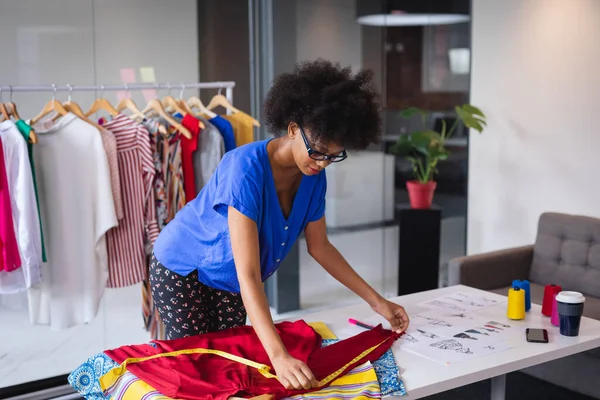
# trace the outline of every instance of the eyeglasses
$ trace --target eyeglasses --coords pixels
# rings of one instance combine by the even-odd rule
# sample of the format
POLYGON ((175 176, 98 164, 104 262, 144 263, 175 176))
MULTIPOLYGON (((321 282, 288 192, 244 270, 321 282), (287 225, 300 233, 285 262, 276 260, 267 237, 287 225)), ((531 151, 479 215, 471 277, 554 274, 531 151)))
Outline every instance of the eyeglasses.
POLYGON ((347 158, 347 153, 345 149, 339 153, 335 155, 330 155, 319 152, 313 149, 310 145, 303 129, 300 125, 298 125, 300 132, 308 152, 310 158, 319 161, 329 161, 333 163, 340 162, 347 158))

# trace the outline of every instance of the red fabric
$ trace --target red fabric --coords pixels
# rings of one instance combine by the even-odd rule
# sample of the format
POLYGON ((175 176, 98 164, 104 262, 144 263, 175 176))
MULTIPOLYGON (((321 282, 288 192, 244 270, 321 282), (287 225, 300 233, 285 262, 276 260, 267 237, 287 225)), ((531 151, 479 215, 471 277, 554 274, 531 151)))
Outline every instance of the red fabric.
MULTIPOLYGON (((307 392, 306 390, 297 391, 287 390, 275 379, 265 378, 254 368, 214 355, 183 355, 176 357, 163 357, 127 366, 128 370, 166 396, 191 400, 224 399, 234 395, 242 396, 255 396, 263 394, 272 394, 276 399, 307 392)), ((321 348, 321 337, 303 321, 276 323, 277 331, 290 354, 308 364, 318 380, 321 380, 345 365, 365 350, 385 341, 385 343, 368 355, 357 360, 345 368, 344 373, 367 360, 374 361, 388 350, 398 335, 379 326, 349 339, 321 348)), ((169 341, 155 341, 156 348, 150 345, 125 346, 104 352, 115 361, 121 363, 127 358, 142 357, 184 349, 199 348, 218 349, 272 367, 269 359, 252 327, 245 326, 208 334, 169 341)))
POLYGON ((186 138, 185 136, 181 135, 182 156, 182 165, 184 180, 184 187, 186 199, 186 203, 192 200, 196 197, 196 190, 194 169, 193 162, 193 154, 198 148, 198 136, 200 133, 199 121, 191 115, 187 113, 182 120, 182 124, 192 135, 191 139, 186 138))

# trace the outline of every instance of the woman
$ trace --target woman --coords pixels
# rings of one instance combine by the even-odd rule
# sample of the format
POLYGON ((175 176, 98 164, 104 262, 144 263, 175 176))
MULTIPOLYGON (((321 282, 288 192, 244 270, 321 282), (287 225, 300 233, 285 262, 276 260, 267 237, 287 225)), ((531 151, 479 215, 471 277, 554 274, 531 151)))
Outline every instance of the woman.
POLYGON ((281 75, 274 82, 265 102, 266 121, 271 131, 286 133, 274 139, 247 144, 225 154, 213 177, 196 198, 185 206, 160 234, 155 244, 150 270, 150 280, 153 298, 166 327, 169 338, 176 338, 224 329, 245 324, 247 314, 281 381, 286 388, 309 389, 316 384, 314 376, 305 364, 289 355, 276 332, 262 282, 273 274, 301 232, 305 234, 309 253, 327 272, 362 298, 377 312, 388 320, 395 331, 404 331, 410 322, 403 308, 384 299, 357 274, 327 238, 325 216, 326 168, 330 163, 344 161, 347 149, 364 149, 379 139, 381 127, 377 95, 372 85, 370 72, 360 72, 353 77, 350 69, 320 60, 315 62, 299 64, 294 73, 281 75))

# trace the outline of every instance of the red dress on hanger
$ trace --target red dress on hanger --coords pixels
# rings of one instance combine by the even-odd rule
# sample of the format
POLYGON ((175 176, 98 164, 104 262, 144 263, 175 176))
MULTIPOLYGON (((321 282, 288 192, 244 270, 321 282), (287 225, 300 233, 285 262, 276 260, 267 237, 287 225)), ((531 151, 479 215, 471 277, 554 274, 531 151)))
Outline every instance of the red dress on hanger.
MULTIPOLYGON (((172 357, 160 357, 138 363, 128 364, 127 369, 165 396, 189 400, 226 399, 232 396, 255 396, 269 393, 276 399, 316 390, 329 385, 336 378, 344 374, 356 366, 367 361, 375 361, 387 351, 399 335, 380 326, 329 346, 321 348, 321 337, 304 321, 276 323, 276 328, 288 352, 294 357, 306 363, 321 384, 319 388, 308 390, 287 390, 277 379, 264 376, 257 368, 213 354, 202 354, 180 355, 172 357)), ((129 358, 140 358, 187 349, 217 349, 229 354, 269 366, 274 374, 270 361, 252 326, 244 326, 227 330, 191 337, 167 341, 153 341, 155 347, 148 344, 122 347, 104 352, 115 361, 121 363, 129 358)))

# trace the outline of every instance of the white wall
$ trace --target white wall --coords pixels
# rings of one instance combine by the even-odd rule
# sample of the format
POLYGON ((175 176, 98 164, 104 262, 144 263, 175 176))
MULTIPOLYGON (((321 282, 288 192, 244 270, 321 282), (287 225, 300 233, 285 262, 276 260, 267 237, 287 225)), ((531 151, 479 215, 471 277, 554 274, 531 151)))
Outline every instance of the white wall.
POLYGON ((471 103, 484 109, 489 117, 489 126, 482 136, 472 133, 469 169, 468 252, 475 253, 534 242, 539 215, 546 210, 600 217, 600 124, 598 118, 600 111, 600 23, 600 0, 473 0, 471 103))
MULTIPOLYGON (((39 0, 0 0, 0 85, 67 84, 76 85, 121 84, 124 70, 133 70, 136 82, 142 82, 141 68, 148 67, 153 69, 156 82, 190 82, 199 80, 198 39, 196 1, 192 0, 129 0, 125 2, 117 0, 57 0, 50 2, 39 0)), ((29 118, 37 114, 51 98, 51 94, 31 94, 15 93, 13 97, 23 118, 29 118)), ((94 93, 73 93, 73 99, 86 111, 94 99, 94 93)), ((145 101, 142 92, 130 92, 140 108, 145 101)), ((106 92, 105 97, 116 102, 117 94, 106 92)), ((66 101, 67 93, 57 95, 58 100, 66 101)), ((174 88, 172 95, 179 95, 179 90, 174 88)))
POLYGON ((297 61, 308 61, 323 58, 340 63, 343 66, 351 66, 354 71, 358 71, 362 65, 362 44, 361 25, 356 22, 356 0, 299 0, 297 4, 296 24, 297 46, 297 61))

